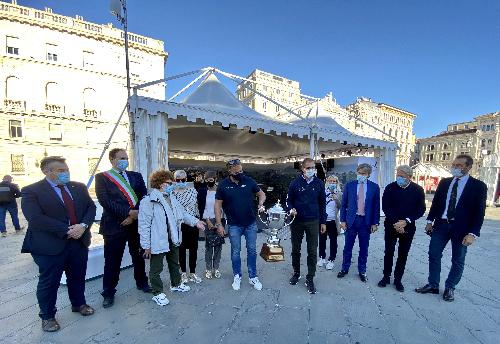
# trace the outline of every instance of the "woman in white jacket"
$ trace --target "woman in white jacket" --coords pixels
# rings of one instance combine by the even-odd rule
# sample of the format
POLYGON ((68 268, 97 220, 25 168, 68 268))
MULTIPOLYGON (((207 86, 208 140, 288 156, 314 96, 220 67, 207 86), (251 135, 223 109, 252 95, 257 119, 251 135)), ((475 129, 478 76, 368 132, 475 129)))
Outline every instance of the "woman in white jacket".
POLYGON ((171 193, 171 187, 174 175, 169 171, 163 170, 157 170, 151 174, 150 179, 151 192, 141 200, 139 210, 138 223, 141 246, 144 250, 144 258, 150 259, 150 268, 149 277, 151 286, 153 290, 153 299, 159 306, 166 306, 169 302, 163 290, 163 284, 160 275, 163 269, 163 258, 167 261, 170 277, 171 291, 187 292, 191 289, 181 282, 179 259, 179 248, 181 241, 181 234, 180 227, 182 223, 204 229, 204 223, 188 213, 185 210, 171 193))
POLYGON ((341 200, 342 198, 341 186, 338 177, 334 175, 329 175, 326 179, 325 188, 326 206, 327 218, 326 225, 327 229, 325 233, 319 233, 319 259, 317 265, 321 267, 325 266, 326 270, 332 270, 334 266, 334 261, 337 254, 337 237, 341 228, 338 224, 338 218, 341 200), (327 237, 330 237, 330 250, 328 260, 326 260, 326 247, 327 237))

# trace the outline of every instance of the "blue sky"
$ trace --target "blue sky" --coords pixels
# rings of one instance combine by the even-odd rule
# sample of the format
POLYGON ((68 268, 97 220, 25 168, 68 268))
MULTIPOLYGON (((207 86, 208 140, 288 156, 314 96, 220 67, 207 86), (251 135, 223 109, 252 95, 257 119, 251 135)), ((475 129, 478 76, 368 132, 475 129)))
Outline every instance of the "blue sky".
MULTIPOLYGON (((408 110, 418 115, 414 128, 417 137, 431 136, 445 129, 447 123, 469 120, 476 115, 500 110, 500 1, 494 0, 259 0, 252 1, 207 0, 128 0, 130 31, 163 40, 170 56, 166 66, 166 76, 211 65, 235 74, 246 75, 256 68, 300 81, 303 94, 321 97, 331 90, 340 105, 347 105, 361 95, 408 110)), ((57 13, 72 16, 79 14, 87 20, 99 23, 116 22, 109 12, 108 0, 36 0, 18 0, 19 4, 37 8, 50 7, 57 13)))

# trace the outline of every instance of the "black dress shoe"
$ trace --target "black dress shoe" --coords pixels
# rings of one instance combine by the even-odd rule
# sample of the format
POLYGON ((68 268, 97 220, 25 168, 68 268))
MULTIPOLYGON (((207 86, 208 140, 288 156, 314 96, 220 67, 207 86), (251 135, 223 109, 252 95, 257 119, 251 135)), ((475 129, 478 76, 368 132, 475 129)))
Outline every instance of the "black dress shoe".
POLYGON ((346 276, 348 273, 348 271, 343 271, 343 270, 339 272, 337 276, 338 278, 342 278, 346 276))
POLYGON ((416 288, 415 290, 417 293, 426 294, 428 293, 433 294, 439 294, 439 290, 438 288, 434 288, 432 287, 428 284, 426 284, 426 285, 420 288, 416 288))
POLYGON ((396 290, 401 291, 399 292, 404 292, 404 290, 405 290, 403 285, 400 280, 395 280, 394 283, 396 290))
POLYGON ((145 293, 152 293, 152 288, 148 285, 144 285, 146 286, 137 286, 138 291, 139 290, 141 290, 145 293))
POLYGON ((359 277, 362 282, 366 283, 367 281, 367 275, 363 273, 359 273, 359 277))
POLYGON ((450 302, 454 301, 454 290, 452 289, 446 288, 443 294, 443 299, 446 301, 450 302))
POLYGON ((301 278, 300 273, 296 272, 294 272, 294 273, 290 279, 289 282, 292 285, 296 285, 300 279, 301 278))
POLYGON ((102 304, 103 308, 108 308, 112 306, 113 306, 114 302, 114 296, 107 296, 109 297, 104 297, 103 303, 102 304))
POLYGON ((48 319, 42 320, 42 330, 46 332, 55 332, 59 330, 60 329, 60 325, 59 324, 55 318, 50 318, 52 319, 48 319))
POLYGON ((385 277, 385 276, 378 282, 378 286, 382 288, 385 287, 386 287, 387 284, 390 284, 390 277, 385 277))

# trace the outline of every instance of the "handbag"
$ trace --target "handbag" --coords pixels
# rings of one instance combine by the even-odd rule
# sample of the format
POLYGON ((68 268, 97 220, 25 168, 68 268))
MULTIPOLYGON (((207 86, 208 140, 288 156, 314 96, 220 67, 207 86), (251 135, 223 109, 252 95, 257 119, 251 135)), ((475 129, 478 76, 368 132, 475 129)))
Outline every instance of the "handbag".
POLYGON ((211 229, 205 229, 205 239, 207 246, 212 247, 220 246, 221 245, 225 243, 224 237, 220 236, 216 231, 216 227, 215 227, 211 229))

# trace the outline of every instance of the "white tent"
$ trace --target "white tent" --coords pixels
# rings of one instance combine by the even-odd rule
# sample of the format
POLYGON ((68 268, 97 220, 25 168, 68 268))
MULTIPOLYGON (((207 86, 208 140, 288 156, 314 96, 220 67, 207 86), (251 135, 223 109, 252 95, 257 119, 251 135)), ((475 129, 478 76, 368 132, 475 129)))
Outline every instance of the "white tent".
POLYGON ((499 191, 500 165, 500 154, 496 153, 485 156, 479 171, 479 178, 484 182, 485 182, 488 188, 487 193, 487 205, 493 205, 499 202, 499 199, 497 199, 497 195, 499 191))
POLYGON ((316 116, 311 115, 291 123, 282 122, 265 116, 253 110, 241 102, 217 79, 212 70, 193 93, 181 102, 165 101, 135 95, 132 101, 132 110, 136 119, 135 132, 136 136, 135 155, 135 168, 146 176, 159 167, 168 167, 168 156, 182 158, 210 160, 224 160, 235 156, 247 162, 262 163, 274 163, 294 161, 310 155, 312 144, 319 146, 321 151, 334 153, 350 147, 361 147, 374 156, 379 159, 379 181, 382 187, 393 181, 395 166, 395 151, 398 147, 395 143, 356 135, 341 126, 330 116, 323 112, 316 110, 316 116))

